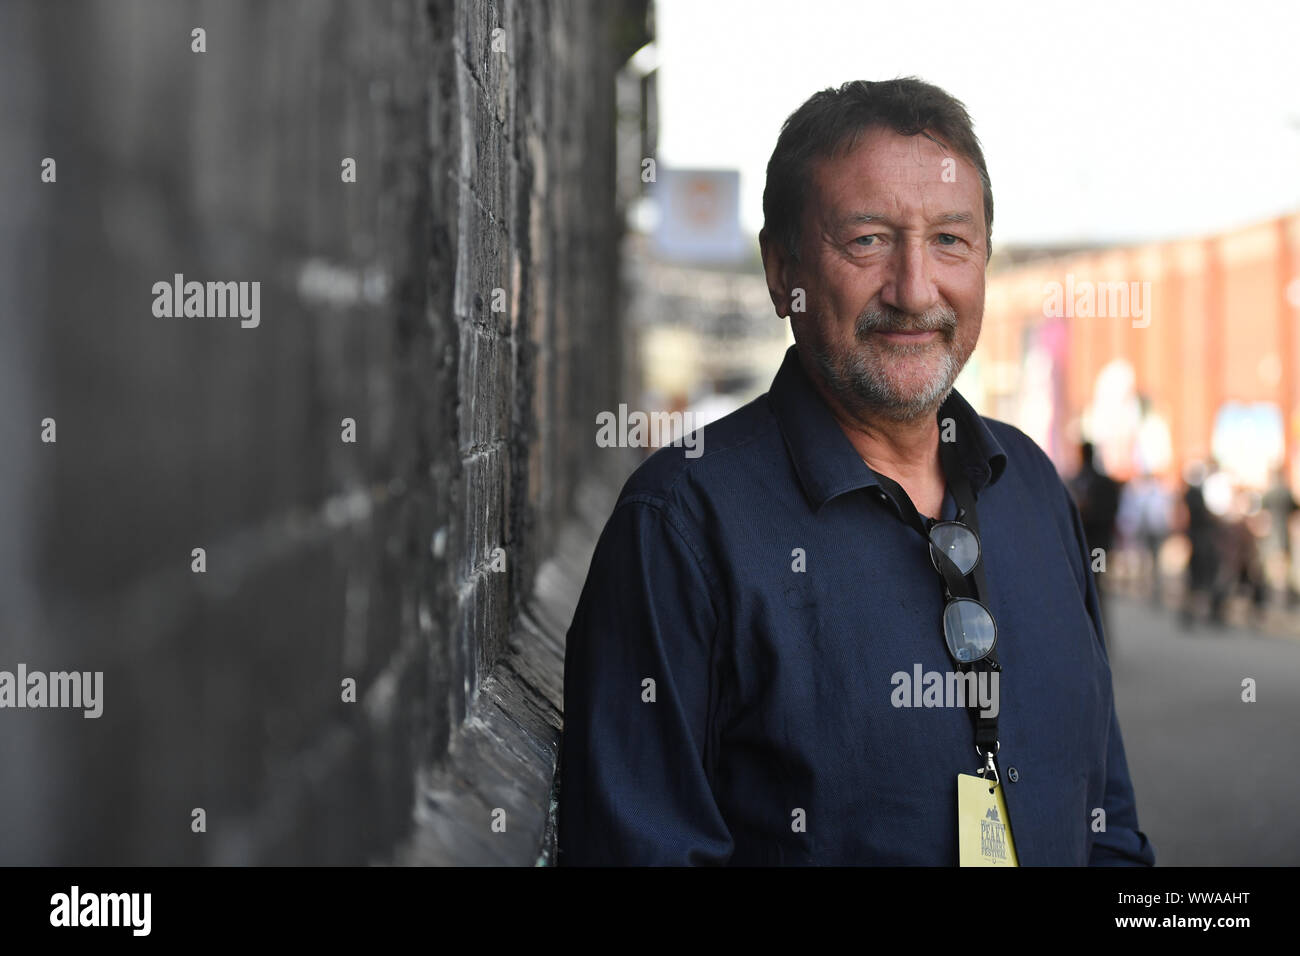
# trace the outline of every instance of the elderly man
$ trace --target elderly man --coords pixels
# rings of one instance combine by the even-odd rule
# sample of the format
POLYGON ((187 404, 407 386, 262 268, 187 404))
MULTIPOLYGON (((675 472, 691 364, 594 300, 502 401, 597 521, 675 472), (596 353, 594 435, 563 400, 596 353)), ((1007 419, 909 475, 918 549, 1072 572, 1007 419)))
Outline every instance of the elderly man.
POLYGON ((914 79, 851 83, 816 94, 787 119, 768 166, 761 245, 769 290, 779 315, 789 316, 795 340, 767 394, 704 429, 701 455, 666 447, 631 476, 599 541, 567 642, 558 829, 559 864, 690 864, 1151 865, 1155 853, 1140 827, 1114 706, 1098 601, 1079 514, 1048 457, 1015 427, 979 417, 952 386, 980 336, 993 200, 984 160, 964 106, 940 89, 914 79))

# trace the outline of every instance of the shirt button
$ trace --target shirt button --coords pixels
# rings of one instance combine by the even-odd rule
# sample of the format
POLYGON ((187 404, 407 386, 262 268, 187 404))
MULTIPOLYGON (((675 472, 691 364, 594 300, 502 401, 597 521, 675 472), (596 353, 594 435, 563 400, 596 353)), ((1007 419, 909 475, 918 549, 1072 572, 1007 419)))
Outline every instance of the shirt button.
POLYGON ((1013 766, 1008 769, 1008 778, 1012 783, 1018 782, 1019 778, 1018 769, 1013 766))

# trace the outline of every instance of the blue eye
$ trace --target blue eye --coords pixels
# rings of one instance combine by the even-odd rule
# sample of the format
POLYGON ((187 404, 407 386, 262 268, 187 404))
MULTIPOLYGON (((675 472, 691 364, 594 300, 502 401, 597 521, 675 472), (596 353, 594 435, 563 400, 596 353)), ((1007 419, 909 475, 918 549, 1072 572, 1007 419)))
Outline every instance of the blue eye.
POLYGON ((949 245, 954 244, 959 241, 959 237, 949 234, 940 234, 940 240, 953 240, 950 242, 945 242, 942 244, 949 245))
POLYGON ((867 246, 877 237, 874 235, 864 235, 852 240, 856 243, 862 244, 863 246, 867 246))

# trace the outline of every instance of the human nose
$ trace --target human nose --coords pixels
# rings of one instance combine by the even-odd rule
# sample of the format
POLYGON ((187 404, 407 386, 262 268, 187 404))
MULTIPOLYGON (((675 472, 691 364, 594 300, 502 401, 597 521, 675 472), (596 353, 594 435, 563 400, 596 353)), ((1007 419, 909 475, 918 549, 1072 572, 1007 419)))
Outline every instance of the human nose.
POLYGON ((906 314, 921 315, 928 311, 939 302, 930 271, 930 262, 921 242, 904 242, 895 247, 889 261, 888 275, 881 291, 881 298, 884 303, 906 314))

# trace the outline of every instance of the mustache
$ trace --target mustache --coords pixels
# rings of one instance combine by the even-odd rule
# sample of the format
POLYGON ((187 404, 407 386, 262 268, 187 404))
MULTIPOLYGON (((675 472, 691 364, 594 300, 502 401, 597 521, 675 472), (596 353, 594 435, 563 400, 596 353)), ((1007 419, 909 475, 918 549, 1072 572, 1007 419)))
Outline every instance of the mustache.
POLYGON ((931 310, 919 316, 911 316, 896 309, 871 310, 863 312, 856 321, 855 332, 859 339, 863 339, 875 332, 922 332, 939 331, 949 338, 955 332, 957 321, 956 312, 950 308, 940 307, 931 310))

